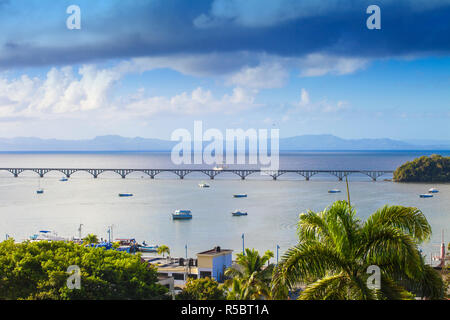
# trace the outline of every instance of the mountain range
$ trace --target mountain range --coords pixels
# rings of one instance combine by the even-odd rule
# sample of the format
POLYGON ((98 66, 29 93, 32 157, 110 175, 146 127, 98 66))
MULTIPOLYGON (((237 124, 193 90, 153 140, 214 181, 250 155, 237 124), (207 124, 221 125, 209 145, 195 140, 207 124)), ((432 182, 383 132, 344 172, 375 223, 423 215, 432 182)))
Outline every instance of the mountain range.
MULTIPOLYGON (((169 151, 179 142, 165 140, 136 137, 132 138, 115 135, 96 136, 94 139, 76 140, 46 139, 32 137, 0 138, 0 152, 23 151, 23 152, 42 151, 54 151, 58 152, 81 151, 169 151)), ((385 138, 379 139, 345 139, 337 137, 333 135, 302 135, 288 138, 280 138, 279 145, 281 151, 322 150, 450 150, 450 141, 442 140, 416 140, 402 141, 385 138)), ((204 145, 209 144, 205 141, 204 145)))

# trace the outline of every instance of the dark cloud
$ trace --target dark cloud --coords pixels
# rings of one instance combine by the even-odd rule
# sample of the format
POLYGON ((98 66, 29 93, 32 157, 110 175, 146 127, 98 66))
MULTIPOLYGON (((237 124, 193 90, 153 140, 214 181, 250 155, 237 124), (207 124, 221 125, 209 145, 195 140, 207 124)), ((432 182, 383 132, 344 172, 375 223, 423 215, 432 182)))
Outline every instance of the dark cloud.
MULTIPOLYGON (((160 1, 149 2, 123 2, 115 1, 115 6, 109 6, 103 11, 83 8, 82 31, 69 31, 62 28, 48 29, 48 35, 34 34, 33 29, 21 31, 27 36, 16 39, 14 30, 9 29, 3 32, 0 55, 0 68, 10 68, 24 66, 59 65, 101 61, 107 59, 188 54, 225 53, 244 51, 290 57, 300 57, 310 53, 320 53, 347 57, 380 58, 396 56, 447 55, 450 51, 450 4, 435 5, 422 10, 406 1, 385 1, 380 4, 382 17, 382 30, 367 30, 366 25, 366 8, 373 1, 348 1, 341 11, 338 6, 329 10, 321 10, 319 14, 312 14, 273 22, 269 25, 253 26, 236 23, 237 18, 221 21, 206 28, 198 28, 193 22, 201 15, 209 15, 212 1, 160 1)), ((0 0, 0 6, 4 1, 0 0)))

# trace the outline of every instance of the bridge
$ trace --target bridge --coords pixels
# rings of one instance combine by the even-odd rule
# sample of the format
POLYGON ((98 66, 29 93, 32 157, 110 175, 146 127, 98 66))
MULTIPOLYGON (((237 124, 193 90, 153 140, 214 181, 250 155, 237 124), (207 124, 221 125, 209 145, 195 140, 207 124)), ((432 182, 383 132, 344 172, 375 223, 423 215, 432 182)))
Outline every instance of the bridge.
POLYGON ((0 171, 7 171, 17 177, 22 173, 28 171, 34 172, 41 177, 50 172, 55 171, 60 172, 68 178, 76 172, 82 171, 87 172, 96 178, 101 174, 107 172, 113 172, 124 178, 129 174, 133 172, 140 172, 146 174, 152 179, 159 174, 163 172, 169 172, 173 173, 183 180, 186 175, 193 173, 203 173, 211 179, 213 179, 218 175, 224 173, 232 173, 238 176, 243 180, 250 175, 257 173, 269 176, 275 180, 282 175, 288 173, 294 173, 304 177, 307 181, 316 174, 329 174, 337 177, 339 181, 352 174, 363 174, 368 176, 374 181, 383 175, 393 173, 393 170, 275 170, 253 169, 225 169, 221 170, 205 169, 110 169, 88 168, 0 168, 0 171))

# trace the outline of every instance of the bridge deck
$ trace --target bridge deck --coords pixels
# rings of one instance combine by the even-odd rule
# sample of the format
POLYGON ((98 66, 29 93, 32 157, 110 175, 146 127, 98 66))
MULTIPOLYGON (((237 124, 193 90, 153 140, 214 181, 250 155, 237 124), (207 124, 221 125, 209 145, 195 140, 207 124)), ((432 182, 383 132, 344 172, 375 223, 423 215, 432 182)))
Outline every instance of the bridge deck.
POLYGON ((242 169, 225 169, 221 170, 205 169, 117 169, 95 168, 0 168, 0 171, 7 171, 11 173, 17 178, 22 172, 29 171, 36 172, 40 177, 44 177, 49 172, 54 171, 58 171, 69 177, 74 173, 80 171, 89 172, 95 179, 99 175, 105 172, 113 172, 118 174, 123 178, 133 172, 141 172, 146 174, 153 179, 157 175, 163 172, 172 172, 182 179, 189 173, 198 172, 202 173, 208 176, 212 179, 216 176, 222 173, 232 173, 238 175, 243 180, 248 176, 255 173, 271 176, 275 180, 280 176, 287 173, 296 173, 308 180, 313 176, 318 174, 325 173, 335 176, 341 181, 345 177, 351 174, 358 173, 366 175, 375 181, 384 174, 393 173, 393 170, 306 170, 302 169, 294 170, 292 169, 288 170, 242 169))

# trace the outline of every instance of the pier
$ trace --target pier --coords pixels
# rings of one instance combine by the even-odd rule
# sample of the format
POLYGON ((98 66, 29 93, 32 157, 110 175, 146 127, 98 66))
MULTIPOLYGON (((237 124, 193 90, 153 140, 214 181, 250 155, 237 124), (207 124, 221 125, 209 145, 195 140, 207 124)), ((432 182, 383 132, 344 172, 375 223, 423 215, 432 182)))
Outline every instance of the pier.
POLYGON ((101 174, 107 172, 113 172, 124 178, 129 174, 133 172, 141 172, 153 179, 159 174, 163 172, 170 172, 182 179, 187 175, 191 173, 202 173, 212 179, 218 175, 224 173, 232 173, 238 176, 244 181, 249 175, 256 174, 271 176, 274 181, 282 175, 288 173, 294 173, 304 177, 308 182, 313 175, 322 174, 328 174, 337 177, 339 181, 352 174, 362 174, 366 175, 374 181, 378 178, 386 174, 392 174, 394 170, 275 170, 253 169, 224 169, 220 170, 208 169, 113 169, 91 168, 0 168, 0 171, 7 171, 17 177, 22 173, 26 171, 31 171, 43 177, 48 173, 54 171, 60 172, 68 178, 76 172, 82 171, 87 172, 96 178, 101 174))

